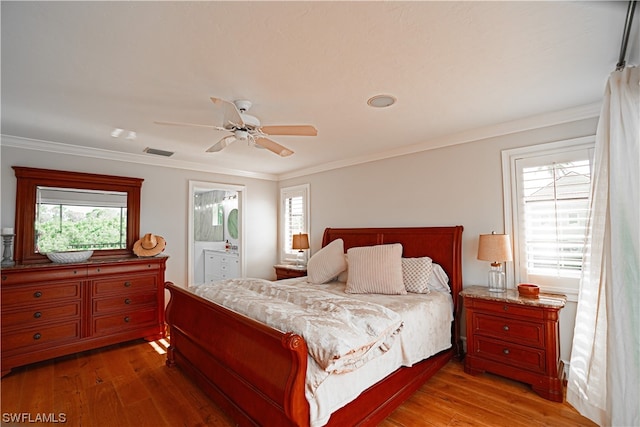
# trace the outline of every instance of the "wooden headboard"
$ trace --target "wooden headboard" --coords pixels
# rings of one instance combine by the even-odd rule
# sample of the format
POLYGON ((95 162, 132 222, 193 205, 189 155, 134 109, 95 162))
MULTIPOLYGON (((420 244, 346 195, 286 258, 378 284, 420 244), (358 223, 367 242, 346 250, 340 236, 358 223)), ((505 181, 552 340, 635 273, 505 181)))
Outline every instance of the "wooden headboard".
POLYGON ((403 247, 403 257, 420 257, 427 256, 443 267, 449 278, 449 284, 455 308, 458 308, 458 295, 462 288, 462 254, 461 256, 463 226, 451 226, 449 227, 408 227, 386 228, 325 228, 322 244, 323 247, 332 241, 338 239, 343 239, 345 251, 352 247, 397 243, 401 243, 403 247))

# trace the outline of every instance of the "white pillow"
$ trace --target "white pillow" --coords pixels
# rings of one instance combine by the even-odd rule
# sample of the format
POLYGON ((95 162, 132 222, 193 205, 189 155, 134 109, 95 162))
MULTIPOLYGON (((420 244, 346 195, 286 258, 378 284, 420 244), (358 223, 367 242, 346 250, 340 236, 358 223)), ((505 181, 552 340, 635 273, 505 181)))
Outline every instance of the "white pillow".
POLYGON ((342 239, 335 239, 311 257, 307 264, 307 276, 310 283, 322 284, 332 280, 347 268, 344 252, 344 243, 342 239))
POLYGON ((349 266, 348 278, 345 291, 351 293, 406 294, 402 273, 402 244, 391 244, 351 248, 347 251, 349 266))
POLYGON ((430 279, 429 284, 429 289, 440 292, 448 293, 452 292, 448 284, 449 283, 449 279, 446 273, 442 267, 438 263, 433 263, 433 272, 430 279))
POLYGON ((428 257, 420 257, 418 258, 402 258, 402 267, 403 279, 406 290, 413 293, 430 293, 429 284, 432 273, 432 259, 428 257))

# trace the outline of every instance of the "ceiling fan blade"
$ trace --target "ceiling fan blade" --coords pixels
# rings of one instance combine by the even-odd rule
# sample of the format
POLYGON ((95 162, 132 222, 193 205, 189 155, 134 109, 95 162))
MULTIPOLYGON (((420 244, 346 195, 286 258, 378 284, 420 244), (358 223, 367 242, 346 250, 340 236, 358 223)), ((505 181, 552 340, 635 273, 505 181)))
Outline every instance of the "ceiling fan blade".
POLYGON ((183 122, 176 122, 158 121, 154 121, 155 124, 164 125, 177 126, 181 126, 198 127, 212 129, 217 130, 226 131, 227 129, 217 126, 200 124, 189 123, 183 122))
POLYGON ((271 151, 276 154, 281 155, 279 156, 286 157, 291 155, 295 152, 267 138, 261 137, 257 137, 259 138, 255 138, 255 144, 256 144, 271 151))
POLYGON ((234 135, 230 135, 223 138, 214 145, 205 151, 208 152, 218 152, 225 148, 233 142, 237 140, 237 139, 234 135))
POLYGON ((263 126, 260 128, 263 133, 267 135, 284 135, 307 136, 317 136, 317 130, 314 126, 310 125, 272 125, 270 126, 263 126))
POLYGON ((223 108, 223 127, 227 130, 234 127, 246 127, 239 111, 234 103, 219 98, 211 97, 211 99, 215 105, 217 105, 223 108))

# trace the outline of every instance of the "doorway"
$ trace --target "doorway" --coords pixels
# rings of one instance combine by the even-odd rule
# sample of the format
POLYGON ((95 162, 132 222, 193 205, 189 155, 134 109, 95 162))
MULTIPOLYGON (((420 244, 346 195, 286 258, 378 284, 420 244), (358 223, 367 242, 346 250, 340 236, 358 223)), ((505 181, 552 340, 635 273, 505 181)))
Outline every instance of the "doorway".
POLYGON ((233 268, 224 272, 225 278, 234 277, 241 277, 245 276, 244 255, 243 211, 245 190, 244 186, 210 182, 189 181, 189 210, 188 239, 188 284, 195 284, 203 283, 221 277, 208 260, 217 259, 216 255, 224 254, 224 259, 233 263, 233 268))

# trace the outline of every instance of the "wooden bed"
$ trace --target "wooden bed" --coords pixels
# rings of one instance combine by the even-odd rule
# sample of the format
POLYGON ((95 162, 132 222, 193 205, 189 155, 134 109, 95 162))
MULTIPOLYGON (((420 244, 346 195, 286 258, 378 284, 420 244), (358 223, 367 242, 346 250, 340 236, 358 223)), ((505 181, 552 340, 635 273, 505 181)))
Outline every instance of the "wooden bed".
MULTIPOLYGON (((165 314, 170 330, 170 345, 167 356, 168 367, 177 366, 185 372, 226 412, 241 426, 309 426, 309 405, 305 397, 305 382, 307 359, 307 345, 301 336, 291 333, 284 333, 197 296, 167 281, 166 287, 172 295, 165 314)), ((462 289, 461 246, 463 226, 447 227, 364 228, 327 228, 324 233, 322 247, 339 238, 343 239, 345 248, 380 244, 399 243, 403 244, 403 257, 429 256, 448 273, 455 314, 458 312, 458 294, 462 289)), ((453 357, 459 353, 457 318, 452 325, 452 347, 409 368, 400 368, 362 393, 358 398, 332 414, 328 426, 372 426, 380 422, 453 357)))

